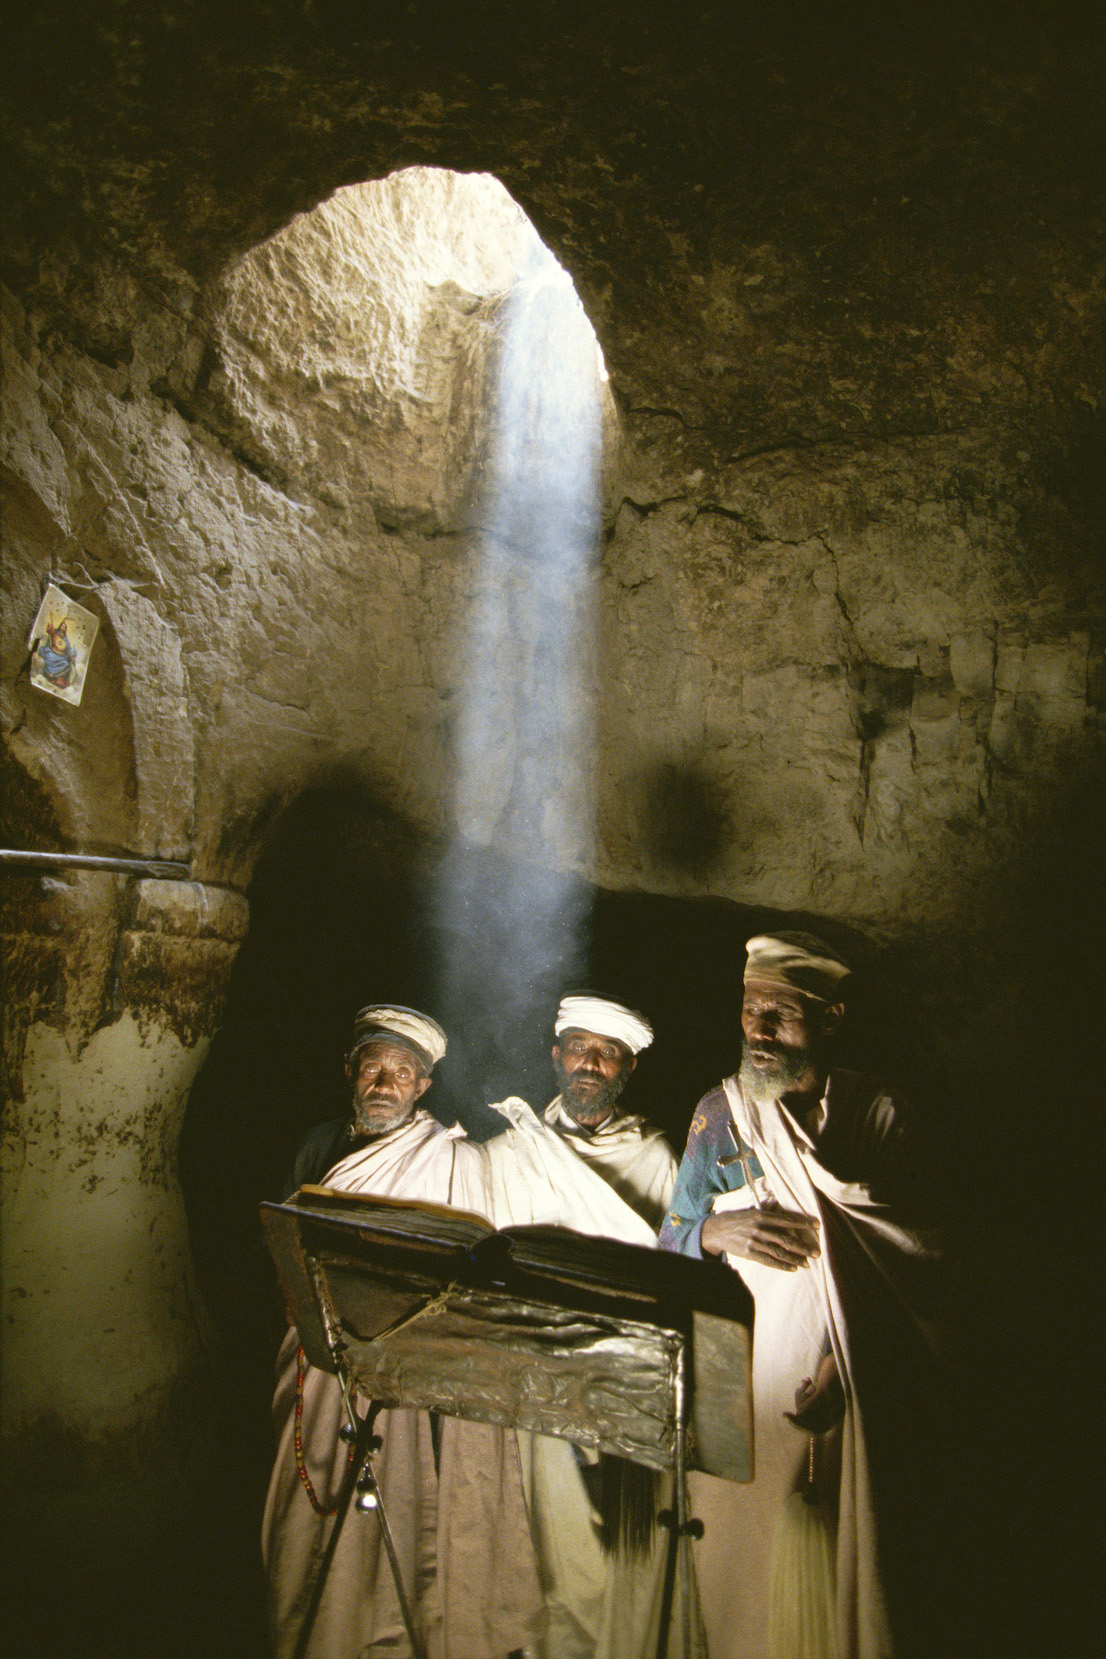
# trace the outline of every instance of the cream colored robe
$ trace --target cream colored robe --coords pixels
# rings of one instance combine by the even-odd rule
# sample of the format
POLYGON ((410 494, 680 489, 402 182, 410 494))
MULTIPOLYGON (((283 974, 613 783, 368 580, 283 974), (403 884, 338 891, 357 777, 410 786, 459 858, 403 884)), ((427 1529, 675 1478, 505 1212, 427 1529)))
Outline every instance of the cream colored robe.
MULTIPOLYGON (((932 1337, 920 1312, 930 1253, 920 1237, 897 1221, 864 1182, 841 1180, 820 1162, 811 1137, 778 1102, 763 1107, 746 1100, 735 1077, 723 1085, 735 1125, 765 1171, 755 1189, 784 1208, 820 1218, 821 1255, 794 1273, 730 1258, 755 1299, 753 1380, 756 1479, 745 1486, 694 1474, 690 1478, 692 1509, 707 1529, 694 1550, 711 1659, 793 1659, 792 1655, 770 1653, 767 1622, 769 1563, 782 1508, 804 1462, 808 1442, 782 1414, 794 1407, 795 1388, 815 1370, 828 1333, 846 1392, 837 1559, 837 1659, 890 1659, 892 1645, 881 1583, 864 1401, 874 1399, 893 1351, 930 1349, 932 1337)), ((893 1159, 898 1128, 893 1101, 869 1080, 845 1072, 832 1078, 820 1110, 826 1135, 832 1118, 837 1146, 852 1147, 842 1161, 878 1173, 882 1160, 893 1159)), ((744 1185, 714 1198, 713 1209, 742 1209, 753 1204, 744 1185)))
MULTIPOLYGON (((599 1543, 598 1521, 580 1473, 579 1456, 595 1459, 563 1439, 519 1433, 519 1447, 548 1615, 548 1631, 526 1650, 533 1659, 652 1659, 657 1647, 668 1533, 657 1529, 651 1554, 645 1558, 606 1554, 599 1543)), ((509 1131, 484 1144, 497 1226, 552 1222, 589 1234, 655 1246, 655 1227, 631 1207, 632 1163, 644 1147, 641 1177, 645 1207, 652 1208, 659 1188, 675 1179, 675 1158, 659 1136, 643 1136, 633 1127, 644 1120, 629 1119, 629 1134, 613 1134, 603 1145, 611 1153, 611 1169, 600 1172, 596 1154, 582 1155, 576 1138, 561 1134, 546 1112, 544 1123, 520 1098, 512 1097, 493 1108, 509 1119, 509 1131)), ((692 1582, 686 1629, 677 1617, 670 1629, 669 1659, 706 1659, 696 1588, 692 1582)), ((672 1505, 671 1478, 665 1477, 660 1506, 672 1505)), ((686 1605, 677 1580, 675 1607, 686 1605)))
MULTIPOLYGON (((517 1440, 513 1432, 442 1416, 440 1472, 436 1472, 428 1413, 414 1410, 382 1411, 376 1423, 384 1443, 375 1463, 417 1632, 429 1659, 500 1659, 534 1639, 543 1622, 542 1602, 524 1498, 517 1440)), ((263 1518, 262 1546, 269 1588, 269 1620, 277 1659, 291 1656, 333 1521, 316 1516, 297 1470, 293 1446, 298 1338, 290 1329, 279 1358, 274 1417, 279 1445, 263 1518)), ((491 1211, 485 1159, 458 1129, 447 1130, 421 1109, 404 1126, 339 1162, 324 1183, 344 1191, 451 1204, 486 1215, 491 1211)), ((309 1649, 310 1659, 363 1659, 410 1654, 377 1520, 351 1509, 345 1523, 309 1649)), ((304 1462, 322 1507, 334 1506, 348 1451, 337 1435, 343 1416, 337 1379, 306 1366, 302 1423, 304 1462)))
POLYGON ((678 1163, 662 1132, 639 1115, 620 1113, 617 1108, 603 1125, 590 1134, 582 1133, 564 1108, 562 1096, 558 1095, 545 1110, 544 1119, 575 1155, 597 1171, 656 1233, 662 1224, 675 1181, 678 1163))

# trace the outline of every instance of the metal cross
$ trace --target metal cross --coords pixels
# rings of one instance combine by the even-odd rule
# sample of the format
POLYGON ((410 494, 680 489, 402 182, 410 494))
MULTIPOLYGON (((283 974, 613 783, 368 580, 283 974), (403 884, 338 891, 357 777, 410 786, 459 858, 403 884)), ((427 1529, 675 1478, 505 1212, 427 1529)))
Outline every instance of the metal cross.
POLYGON ((717 1161, 720 1169, 736 1163, 741 1165, 747 1187, 755 1207, 759 1209, 763 1207, 754 1185, 755 1179, 752 1170, 752 1152, 744 1146, 731 1118, 727 1126, 736 1148, 735 1153, 719 1156, 717 1161))

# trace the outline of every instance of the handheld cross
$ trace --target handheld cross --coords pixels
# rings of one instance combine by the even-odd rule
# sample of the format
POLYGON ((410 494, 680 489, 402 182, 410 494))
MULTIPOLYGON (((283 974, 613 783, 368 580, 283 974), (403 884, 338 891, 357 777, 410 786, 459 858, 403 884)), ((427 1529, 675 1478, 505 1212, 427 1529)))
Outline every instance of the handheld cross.
POLYGON ((719 1167, 727 1167, 735 1163, 740 1163, 750 1195, 756 1208, 761 1209, 763 1205, 755 1187, 755 1177, 752 1171, 752 1155, 750 1150, 744 1147, 739 1134, 731 1121, 727 1126, 736 1148, 734 1153, 720 1156, 717 1160, 719 1167))

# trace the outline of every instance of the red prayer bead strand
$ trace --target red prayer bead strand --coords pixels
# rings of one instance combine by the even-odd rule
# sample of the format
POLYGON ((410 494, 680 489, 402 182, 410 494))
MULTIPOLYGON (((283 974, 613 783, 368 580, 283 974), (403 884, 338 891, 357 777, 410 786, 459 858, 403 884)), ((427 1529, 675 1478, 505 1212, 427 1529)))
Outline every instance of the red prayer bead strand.
MULTIPOLYGON (((306 1357, 303 1349, 300 1345, 297 1350, 296 1400, 295 1406, 293 1438, 295 1458, 298 1475, 314 1512, 322 1518, 331 1518, 337 1513, 337 1503, 332 1507, 326 1507, 320 1503, 306 1466, 303 1454, 302 1437, 302 1421, 304 1398, 304 1383, 306 1371, 306 1357)), ((353 1460, 355 1448, 351 1445, 347 1450, 346 1467, 347 1471, 353 1460)))

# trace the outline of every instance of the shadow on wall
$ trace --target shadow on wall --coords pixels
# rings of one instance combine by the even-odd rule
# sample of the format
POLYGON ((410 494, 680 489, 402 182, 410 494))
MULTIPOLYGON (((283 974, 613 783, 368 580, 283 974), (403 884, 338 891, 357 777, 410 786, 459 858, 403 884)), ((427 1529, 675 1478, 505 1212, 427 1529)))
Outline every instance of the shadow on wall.
POLYGON ((1100 776, 1075 777, 1054 798, 1007 879, 1004 912, 995 918, 960 1004, 965 1020, 956 1030, 957 1005, 948 1002, 945 1023, 956 1044, 943 1164, 950 1195, 951 1249, 955 1262, 953 1326, 959 1337, 963 1405, 960 1533, 972 1545, 965 1559, 984 1557, 986 1602, 974 1584, 960 1586, 979 1611, 978 1652, 999 1652, 1030 1655, 1091 1653, 1100 1645, 1101 1621, 1089 1598, 1100 1580, 1101 1481, 1092 1442, 1098 1420, 1103 1250, 1101 1221, 1106 1101, 1102 1035, 1106 990, 1106 786, 1100 776))
POLYGON ((653 867, 682 871, 702 878, 719 864, 733 834, 731 818, 732 808, 726 789, 711 774, 708 767, 701 762, 689 764, 666 763, 657 767, 644 781, 644 819, 647 847, 653 867))

